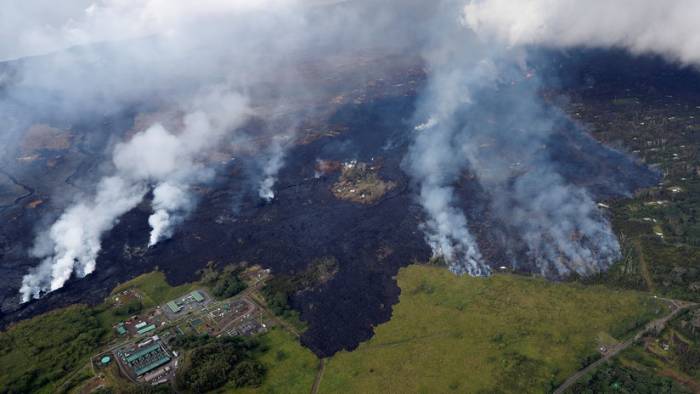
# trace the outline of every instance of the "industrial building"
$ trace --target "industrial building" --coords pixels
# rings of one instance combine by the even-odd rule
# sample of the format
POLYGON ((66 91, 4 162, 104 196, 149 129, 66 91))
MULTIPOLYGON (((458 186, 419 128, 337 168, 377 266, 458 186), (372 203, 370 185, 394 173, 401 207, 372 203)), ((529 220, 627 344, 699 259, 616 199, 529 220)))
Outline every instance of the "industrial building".
POLYGON ((117 354, 123 366, 126 367, 133 376, 139 377, 160 367, 171 361, 172 357, 167 348, 160 339, 154 336, 154 340, 150 340, 145 342, 141 345, 131 349, 119 351, 117 354))
POLYGON ((181 311, 182 309, 183 308, 174 301, 169 301, 167 304, 168 308, 170 309, 172 313, 177 313, 181 311))
POLYGON ((162 309, 170 319, 177 318, 176 317, 201 308, 206 305, 211 301, 211 297, 207 294, 205 290, 195 290, 181 298, 169 301, 164 305, 162 309))

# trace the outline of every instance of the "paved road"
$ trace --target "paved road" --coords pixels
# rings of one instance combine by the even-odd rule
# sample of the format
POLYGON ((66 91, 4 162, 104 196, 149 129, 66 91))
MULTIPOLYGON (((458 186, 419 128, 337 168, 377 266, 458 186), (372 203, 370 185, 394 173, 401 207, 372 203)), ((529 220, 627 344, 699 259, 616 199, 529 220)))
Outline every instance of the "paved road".
POLYGON ((581 378, 594 370, 602 364, 605 363, 636 342, 645 335, 653 331, 658 332, 662 331, 668 322, 682 312, 690 308, 698 305, 698 304, 675 300, 659 298, 657 298, 668 302, 672 305, 673 311, 668 315, 662 318, 653 321, 648 324, 632 338, 611 348, 602 358, 584 368, 568 378, 561 386, 554 391, 554 394, 561 394, 581 378))

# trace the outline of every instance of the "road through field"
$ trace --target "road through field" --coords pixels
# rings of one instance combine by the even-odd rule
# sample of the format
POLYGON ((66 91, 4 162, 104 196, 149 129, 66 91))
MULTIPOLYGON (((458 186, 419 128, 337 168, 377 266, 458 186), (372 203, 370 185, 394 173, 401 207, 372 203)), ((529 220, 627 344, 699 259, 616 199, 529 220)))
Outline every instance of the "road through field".
POLYGON ((682 312, 692 307, 698 306, 698 304, 682 301, 659 298, 670 303, 673 311, 664 317, 650 322, 640 331, 633 337, 624 342, 613 347, 597 361, 578 371, 567 379, 563 384, 554 391, 554 394, 562 394, 576 382, 584 376, 598 368, 601 364, 605 363, 636 342, 648 333, 654 331, 659 332, 663 330, 668 322, 682 312))

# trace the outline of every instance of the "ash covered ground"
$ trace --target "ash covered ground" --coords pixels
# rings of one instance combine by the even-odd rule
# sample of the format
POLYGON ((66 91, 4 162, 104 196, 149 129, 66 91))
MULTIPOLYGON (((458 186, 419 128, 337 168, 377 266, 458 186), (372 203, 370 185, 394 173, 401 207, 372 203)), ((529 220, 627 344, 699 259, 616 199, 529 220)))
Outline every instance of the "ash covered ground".
MULTIPOLYGON (((83 116, 80 122, 61 120, 60 111, 31 122, 70 131, 68 146, 36 143, 27 145, 25 155, 3 165, 0 175, 0 279, 1 321, 3 325, 72 303, 98 303, 119 283, 156 268, 164 272, 173 285, 197 279, 197 272, 211 261, 225 264, 245 261, 271 268, 273 273, 300 273, 315 259, 330 256, 337 260, 339 270, 329 281, 294 295, 293 304, 309 327, 301 340, 321 357, 354 347, 371 336, 373 327, 388 320, 400 293, 394 279, 399 268, 432 257, 421 226, 426 216, 416 197, 416 186, 405 172, 406 153, 410 145, 417 94, 425 83, 421 64, 414 59, 373 56, 365 63, 331 71, 332 95, 313 105, 324 108, 322 115, 301 123, 278 176, 274 200, 265 203, 251 187, 250 175, 259 164, 251 151, 218 159, 215 181, 195 190, 200 203, 170 239, 147 249, 152 195, 121 218, 116 226, 104 236, 96 271, 82 279, 71 279, 63 288, 25 304, 19 304, 18 290, 24 274, 39 261, 27 256, 37 232, 69 202, 55 197, 89 189, 99 171, 105 147, 110 143, 105 136, 123 134, 134 128, 140 114, 158 110, 151 105, 137 105, 115 114, 83 116), (381 163, 379 177, 396 185, 370 205, 340 200, 331 192, 339 173, 317 174, 316 167, 319 159, 342 162, 381 163), (376 62, 395 63, 386 74, 371 75, 376 62), (93 128, 110 129, 115 133, 91 134, 93 128), (347 77, 360 69, 369 79, 347 77)), ((635 161, 632 157, 606 147, 589 137, 582 125, 561 121, 545 146, 560 175, 568 182, 584 187, 597 201, 623 197, 658 182, 658 174, 635 161)), ((692 75, 653 58, 634 59, 616 52, 603 56, 598 52, 578 51, 575 62, 567 62, 571 54, 549 53, 546 66, 558 70, 541 97, 553 106, 559 106, 560 91, 600 94, 609 99, 621 85, 643 81, 645 85, 665 91, 676 80, 688 80, 692 75), (610 75, 627 75, 630 68, 638 71, 629 81, 610 80, 610 75)), ((455 186, 459 205, 464 211, 485 260, 495 271, 504 266, 522 273, 540 273, 527 254, 520 235, 490 211, 491 196, 467 170, 455 186)), ((246 126, 252 133, 271 126, 252 120, 246 126)), ((329 73, 326 68, 314 72, 329 73)))

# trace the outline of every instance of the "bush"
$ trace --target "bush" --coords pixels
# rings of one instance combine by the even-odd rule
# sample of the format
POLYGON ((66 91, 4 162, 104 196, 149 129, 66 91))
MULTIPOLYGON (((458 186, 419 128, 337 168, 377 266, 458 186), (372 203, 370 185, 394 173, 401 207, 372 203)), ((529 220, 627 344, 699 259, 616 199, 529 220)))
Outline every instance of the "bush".
POLYGON ((97 319, 95 309, 81 306, 73 306, 21 322, 0 334, 0 393, 19 393, 43 391, 50 392, 53 384, 66 377, 70 372, 83 365, 96 348, 103 344, 106 332, 97 319))
POLYGON ((232 297, 236 295, 242 291, 247 287, 243 281, 239 279, 237 275, 233 275, 231 276, 219 279, 212 291, 214 296, 221 298, 228 298, 232 297))
POLYGON ((656 394, 664 394, 686 393, 684 389, 669 378, 660 377, 656 375, 621 366, 617 361, 612 364, 604 365, 598 368, 596 372, 585 380, 579 382, 572 386, 567 392, 574 393, 583 393, 587 394, 616 392, 625 393, 656 394))
POLYGON ((232 376, 237 387, 251 386, 256 387, 262 384, 265 373, 265 367, 259 362, 255 360, 251 360, 249 361, 244 361, 240 363, 234 368, 232 376))
POLYGON ((221 387, 231 380, 235 382, 236 386, 256 386, 262 383, 266 369, 253 357, 253 353, 259 346, 258 341, 236 337, 214 338, 203 336, 183 337, 175 339, 172 343, 174 347, 193 349, 185 363, 181 367, 177 374, 176 383, 179 388, 194 392, 205 392, 221 387))
POLYGON ((683 349, 683 351, 679 351, 678 358, 679 364, 682 370, 687 373, 692 375, 696 373, 700 368, 700 346, 696 345, 692 345, 683 349))
POLYGON ((142 302, 138 299, 134 299, 113 309, 113 311, 116 316, 130 316, 139 313, 143 308, 142 302))
POLYGON ((245 282, 240 279, 241 268, 233 265, 229 265, 224 268, 222 272, 216 271, 214 265, 210 264, 206 269, 202 271, 202 281, 208 285, 211 289, 212 293, 216 298, 221 299, 229 298, 234 296, 245 290, 247 286, 245 282))

